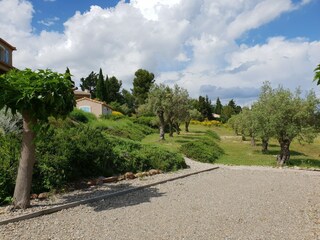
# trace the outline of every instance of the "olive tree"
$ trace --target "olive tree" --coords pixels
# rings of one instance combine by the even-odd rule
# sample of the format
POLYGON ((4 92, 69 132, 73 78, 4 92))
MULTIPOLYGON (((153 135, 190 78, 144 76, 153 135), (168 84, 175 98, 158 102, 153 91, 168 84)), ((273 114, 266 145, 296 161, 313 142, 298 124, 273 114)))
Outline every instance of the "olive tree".
POLYGON ((151 88, 150 90, 145 104, 141 105, 138 110, 138 113, 149 112, 153 113, 154 114, 158 117, 159 121, 160 140, 165 140, 166 115, 168 114, 168 109, 170 109, 172 96, 172 89, 171 89, 167 86, 163 84, 158 85, 154 84, 151 88))
POLYGON ((47 122, 49 116, 60 117, 64 117, 72 111, 75 104, 73 89, 74 85, 70 78, 70 73, 61 74, 47 70, 43 70, 33 71, 29 69, 19 70, 14 69, 5 74, 0 76, 0 110, 5 108, 7 112, 10 108, 12 114, 21 113, 23 120, 22 147, 13 199, 14 208, 27 208, 30 204, 30 193, 31 189, 33 168, 35 161, 35 153, 36 147, 35 145, 36 131, 43 123, 47 122))
MULTIPOLYGON (((301 96, 301 91, 298 89, 293 93, 289 90, 279 87, 276 89, 272 89, 269 83, 265 83, 264 88, 268 90, 262 94, 267 94, 263 101, 261 99, 257 102, 265 107, 260 109, 262 116, 265 116, 268 122, 267 127, 272 135, 274 137, 278 140, 281 149, 280 153, 277 157, 277 163, 281 166, 289 161, 290 157, 290 145, 293 139, 304 140, 302 141, 311 142, 316 136, 314 124, 314 118, 318 102, 314 92, 309 92, 303 99, 301 96)), ((260 128, 264 127, 260 124, 260 128)))

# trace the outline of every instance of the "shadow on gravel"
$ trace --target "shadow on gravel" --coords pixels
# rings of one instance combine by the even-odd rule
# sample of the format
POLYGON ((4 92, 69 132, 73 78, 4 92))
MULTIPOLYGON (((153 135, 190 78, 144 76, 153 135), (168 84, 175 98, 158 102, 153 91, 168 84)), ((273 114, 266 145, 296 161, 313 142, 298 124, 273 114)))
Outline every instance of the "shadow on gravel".
POLYGON ((158 189, 154 187, 150 187, 142 189, 136 191, 118 196, 111 197, 106 199, 102 200, 92 203, 87 204, 88 206, 93 208, 97 212, 126 207, 137 205, 141 204, 142 203, 150 202, 152 198, 159 197, 165 195, 164 193, 160 193, 158 189))

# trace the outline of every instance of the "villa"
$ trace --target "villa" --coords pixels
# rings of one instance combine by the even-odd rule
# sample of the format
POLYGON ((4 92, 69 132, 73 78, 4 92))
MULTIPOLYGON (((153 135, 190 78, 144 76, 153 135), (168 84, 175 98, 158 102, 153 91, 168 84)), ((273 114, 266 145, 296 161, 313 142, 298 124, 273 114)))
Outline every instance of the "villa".
POLYGON ((77 108, 86 112, 90 112, 97 116, 98 117, 102 115, 107 115, 112 113, 112 108, 104 102, 103 102, 85 97, 81 98, 76 100, 76 104, 77 108))
POLYGON ((3 74, 7 72, 11 69, 14 68, 12 64, 12 52, 17 49, 11 45, 7 42, 1 38, 0 39, 0 74, 3 74))

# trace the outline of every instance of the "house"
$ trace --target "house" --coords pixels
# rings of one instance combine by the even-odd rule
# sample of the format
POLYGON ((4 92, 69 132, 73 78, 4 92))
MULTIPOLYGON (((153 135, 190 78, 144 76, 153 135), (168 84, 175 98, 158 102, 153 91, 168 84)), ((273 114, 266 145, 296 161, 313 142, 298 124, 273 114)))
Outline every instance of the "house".
POLYGON ((220 116, 222 115, 214 113, 212 114, 213 118, 217 119, 222 117, 220 116))
POLYGON ((13 68, 12 61, 12 52, 17 49, 11 45, 1 38, 0 39, 0 74, 3 74, 7 72, 11 69, 13 68))
POLYGON ((85 97, 82 98, 77 100, 76 101, 76 106, 77 108, 86 112, 90 112, 97 116, 98 117, 101 115, 107 115, 112 113, 112 108, 109 106, 104 102, 103 102, 85 97))
POLYGON ((90 92, 85 90, 86 91, 82 91, 76 90, 74 92, 75 100, 77 100, 83 98, 91 98, 91 96, 90 92))

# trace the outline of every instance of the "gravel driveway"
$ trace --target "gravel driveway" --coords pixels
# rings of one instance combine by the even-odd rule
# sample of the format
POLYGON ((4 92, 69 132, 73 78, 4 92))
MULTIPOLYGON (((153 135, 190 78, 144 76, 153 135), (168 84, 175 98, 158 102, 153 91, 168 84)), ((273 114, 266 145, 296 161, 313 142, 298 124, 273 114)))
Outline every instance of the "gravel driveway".
POLYGON ((221 167, 220 169, 192 176, 135 192, 88 205, 84 205, 52 214, 16 223, 0 226, 0 239, 113 239, 123 239, 127 240, 136 239, 244 239, 320 239, 320 172, 299 171, 258 167, 221 167))

